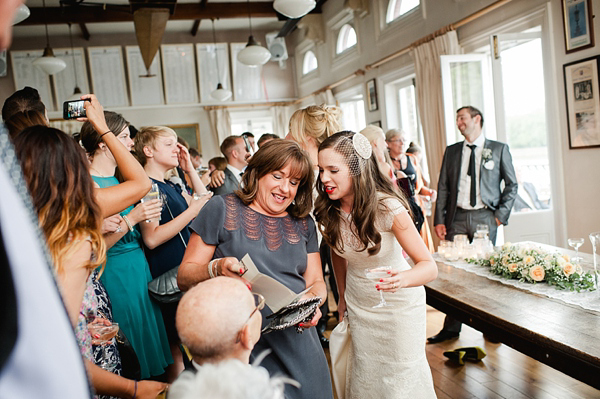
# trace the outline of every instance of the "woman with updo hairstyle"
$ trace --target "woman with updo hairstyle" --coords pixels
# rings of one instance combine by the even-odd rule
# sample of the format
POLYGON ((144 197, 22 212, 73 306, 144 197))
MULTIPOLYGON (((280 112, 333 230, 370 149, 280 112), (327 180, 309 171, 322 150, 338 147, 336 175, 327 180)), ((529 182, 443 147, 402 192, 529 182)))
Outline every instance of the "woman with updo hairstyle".
POLYGON ((317 166, 317 162, 318 146, 328 137, 341 130, 340 117, 341 119, 341 110, 336 107, 327 106, 324 104, 319 105, 313 105, 296 111, 290 119, 289 126, 289 132, 286 138, 294 141, 300 145, 308 153, 315 169, 317 166))
POLYGON ((106 128, 97 129, 92 120, 84 124, 81 130, 81 141, 91 160, 89 172, 95 183, 96 198, 103 198, 102 202, 109 212, 104 215, 109 217, 105 223, 104 236, 108 246, 106 269, 101 278, 111 300, 113 317, 130 341, 139 360, 142 379, 162 375, 173 361, 161 312, 159 306, 150 298, 147 285, 152 279, 149 266, 142 248, 139 224, 160 217, 162 207, 158 199, 148 201, 132 206, 149 191, 151 185, 144 169, 130 153, 133 144, 128 127, 129 123, 119 114, 101 110, 106 119, 106 128), (117 165, 125 181, 121 184, 114 175, 117 165), (149 183, 142 192, 137 191, 138 180, 149 183), (124 153, 127 163, 117 157, 124 153), (107 138, 108 136, 113 143, 109 148, 107 138), (139 170, 143 175, 143 179, 138 176, 139 170), (106 132, 102 137, 99 131, 106 132))

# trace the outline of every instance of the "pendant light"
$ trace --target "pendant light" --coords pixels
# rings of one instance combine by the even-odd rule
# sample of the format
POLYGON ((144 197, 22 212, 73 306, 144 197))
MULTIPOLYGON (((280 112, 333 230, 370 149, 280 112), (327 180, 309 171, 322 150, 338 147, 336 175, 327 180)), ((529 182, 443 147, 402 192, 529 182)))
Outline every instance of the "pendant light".
POLYGON ((316 4, 315 0, 275 0, 273 6, 276 11, 285 16, 292 19, 297 19, 302 17, 315 8, 316 4))
POLYGON ((69 101, 78 100, 79 100, 82 94, 82 92, 78 85, 77 73, 77 69, 75 59, 74 49, 72 37, 71 23, 68 24, 69 28, 69 33, 72 59, 75 83, 74 91, 72 95, 68 98, 69 101))
POLYGON ((13 20, 13 25, 17 25, 18 24, 29 17, 30 15, 30 10, 25 4, 21 4, 17 9, 13 20))
MULTIPOLYGON (((47 74, 50 75, 56 74, 66 68, 66 63, 61 59, 55 57, 51 47, 50 48, 47 23, 45 21, 45 27, 47 44, 42 57, 35 59, 32 64, 40 69, 47 74)), ((45 11, 45 0, 43 0, 43 7, 45 11)), ((44 15, 46 16, 46 14, 44 11, 44 15)))
POLYGON ((270 60, 271 54, 268 49, 259 45, 254 39, 252 34, 251 15, 250 11, 249 0, 247 0, 249 21, 250 35, 248 41, 245 48, 238 53, 237 58, 238 61, 248 66, 256 66, 263 65, 270 60))
POLYGON ((229 99, 232 95, 231 91, 223 88, 223 86, 220 81, 220 70, 219 66, 217 46, 216 39, 214 19, 211 19, 212 23, 213 42, 215 51, 215 58, 217 70, 218 84, 216 89, 211 93, 211 97, 219 101, 225 101, 229 99))

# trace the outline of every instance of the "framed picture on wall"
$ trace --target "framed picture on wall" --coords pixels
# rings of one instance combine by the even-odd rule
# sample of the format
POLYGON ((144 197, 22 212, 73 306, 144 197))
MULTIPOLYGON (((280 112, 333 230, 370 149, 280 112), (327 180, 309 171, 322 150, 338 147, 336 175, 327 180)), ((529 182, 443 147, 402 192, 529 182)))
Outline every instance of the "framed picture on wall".
POLYGON ((376 127, 382 128, 382 124, 380 120, 376 120, 378 121, 374 121, 369 124, 371 125, 378 126, 376 127))
POLYGON ((375 79, 372 79, 367 82, 366 87, 367 85, 367 98, 368 110, 370 111, 374 111, 378 109, 377 94, 376 87, 376 83, 375 79))
POLYGON ((591 0, 562 0, 563 16, 565 39, 566 53, 577 51, 594 46, 594 38, 592 14, 592 4, 591 0))
POLYGON ((600 105, 599 64, 600 56, 596 56, 564 65, 564 70, 565 88, 569 134, 569 147, 572 149, 596 147, 600 147, 600 105))
POLYGON ((190 148, 196 148, 200 153, 202 152, 199 128, 199 124, 184 124, 180 125, 166 125, 177 133, 178 137, 182 138, 189 144, 190 148))

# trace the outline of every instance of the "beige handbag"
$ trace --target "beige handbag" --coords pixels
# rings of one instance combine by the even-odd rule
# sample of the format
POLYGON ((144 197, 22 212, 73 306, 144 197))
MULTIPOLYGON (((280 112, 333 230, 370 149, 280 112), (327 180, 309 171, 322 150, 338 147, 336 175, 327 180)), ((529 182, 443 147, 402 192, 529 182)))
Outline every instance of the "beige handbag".
POLYGON ((349 365, 349 355, 351 343, 349 324, 346 315, 342 321, 334 328, 330 336, 330 352, 332 367, 332 373, 334 386, 337 394, 337 399, 344 399, 345 397, 347 372, 349 365))

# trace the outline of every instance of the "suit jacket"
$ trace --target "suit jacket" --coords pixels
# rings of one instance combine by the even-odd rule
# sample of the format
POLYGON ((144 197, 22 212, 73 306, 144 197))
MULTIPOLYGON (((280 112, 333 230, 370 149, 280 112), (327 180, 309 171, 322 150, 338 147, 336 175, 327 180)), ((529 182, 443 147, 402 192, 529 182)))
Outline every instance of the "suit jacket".
MULTIPOLYGON (((517 194, 518 185, 508 145, 495 141, 485 139, 484 148, 489 148, 492 152, 493 168, 489 170, 485 168, 483 158, 480 167, 479 186, 482 202, 494 212, 496 218, 500 220, 502 224, 506 225, 517 194), (504 181, 504 189, 501 188, 501 181, 504 181)), ((438 196, 434 218, 434 225, 445 224, 447 228, 452 225, 456 211, 462 159, 463 141, 446 147, 438 183, 438 196)))
POLYGON ((239 183, 237 178, 232 171, 227 168, 224 171, 225 176, 225 180, 224 184, 216 188, 211 188, 211 191, 216 195, 225 195, 233 192, 239 188, 239 183))

